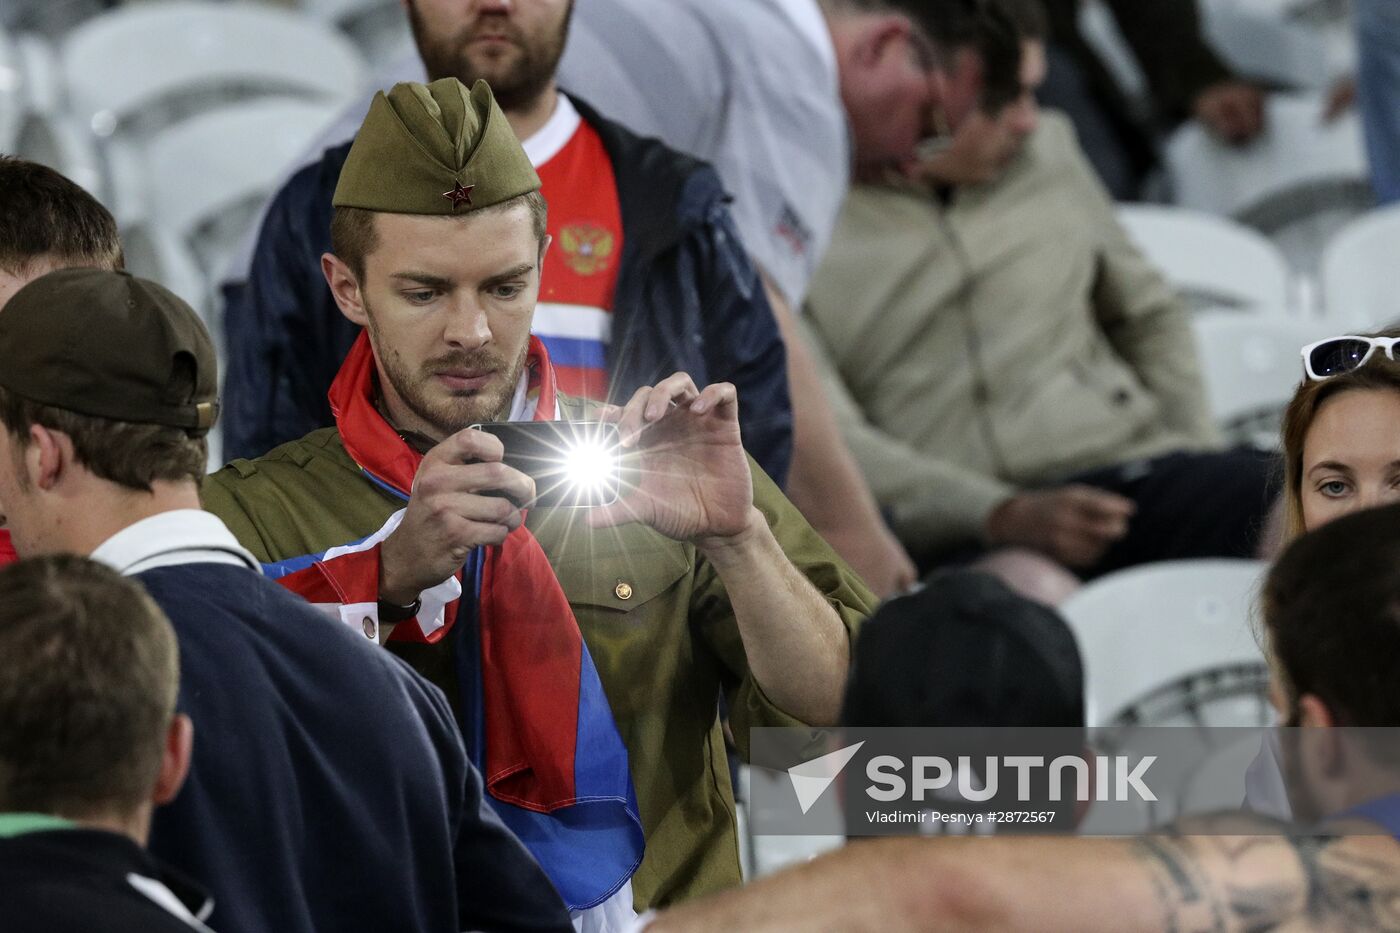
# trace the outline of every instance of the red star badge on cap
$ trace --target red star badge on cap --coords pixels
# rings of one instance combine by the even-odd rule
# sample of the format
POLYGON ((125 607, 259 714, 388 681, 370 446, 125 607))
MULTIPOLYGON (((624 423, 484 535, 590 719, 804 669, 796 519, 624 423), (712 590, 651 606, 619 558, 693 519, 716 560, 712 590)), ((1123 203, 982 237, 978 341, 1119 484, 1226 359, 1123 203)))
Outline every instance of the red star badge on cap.
POLYGON ((460 182, 456 182, 453 189, 442 194, 443 197, 452 201, 454 211, 465 203, 468 207, 472 206, 471 193, 475 185, 468 185, 464 187, 460 182))

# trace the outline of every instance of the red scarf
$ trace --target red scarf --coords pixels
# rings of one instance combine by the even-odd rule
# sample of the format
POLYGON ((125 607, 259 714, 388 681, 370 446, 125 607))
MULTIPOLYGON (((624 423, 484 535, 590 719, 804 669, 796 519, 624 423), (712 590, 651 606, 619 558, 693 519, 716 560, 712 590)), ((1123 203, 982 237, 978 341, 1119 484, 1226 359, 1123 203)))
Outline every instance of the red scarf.
MULTIPOLYGON (((544 552, 532 534, 522 524, 500 545, 487 548, 481 578, 479 611, 481 671, 486 753, 484 776, 489 792, 496 798, 541 813, 575 803, 574 757, 577 737, 582 637, 571 609, 544 552)), ((374 356, 366 334, 359 335, 328 393, 345 450, 368 476, 407 498, 422 458, 379 413, 374 400, 374 356)), ((540 341, 531 335, 527 356, 529 389, 539 394, 534 420, 556 420, 555 381, 548 355, 540 341)), ((443 626, 426 638, 415 621, 397 626, 389 641, 438 642, 454 624, 459 604, 448 605, 443 626)), ((462 580, 466 595, 472 592, 474 581, 462 580)))

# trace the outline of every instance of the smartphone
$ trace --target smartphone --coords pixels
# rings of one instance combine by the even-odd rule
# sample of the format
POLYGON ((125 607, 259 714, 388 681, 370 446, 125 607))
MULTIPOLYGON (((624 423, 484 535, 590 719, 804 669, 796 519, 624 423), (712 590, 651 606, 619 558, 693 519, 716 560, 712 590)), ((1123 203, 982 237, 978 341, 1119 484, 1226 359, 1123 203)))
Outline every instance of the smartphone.
POLYGON ((611 504, 619 498, 623 479, 620 435, 616 424, 606 422, 533 421, 480 423, 471 427, 498 437, 504 446, 504 463, 532 477, 536 485, 536 498, 521 507, 568 508, 587 508, 611 504))

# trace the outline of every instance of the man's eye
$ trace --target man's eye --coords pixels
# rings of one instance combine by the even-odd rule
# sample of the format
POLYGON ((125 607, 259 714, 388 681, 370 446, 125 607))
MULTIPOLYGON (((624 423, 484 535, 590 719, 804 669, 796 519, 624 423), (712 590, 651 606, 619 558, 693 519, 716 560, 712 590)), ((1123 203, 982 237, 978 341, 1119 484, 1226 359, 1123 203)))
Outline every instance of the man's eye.
POLYGON ((506 300, 512 299, 518 296, 524 289, 524 285, 516 283, 496 286, 493 290, 494 297, 506 300))
POLYGON ((431 301, 435 296, 435 292, 428 289, 403 292, 405 299, 412 303, 423 304, 431 301))

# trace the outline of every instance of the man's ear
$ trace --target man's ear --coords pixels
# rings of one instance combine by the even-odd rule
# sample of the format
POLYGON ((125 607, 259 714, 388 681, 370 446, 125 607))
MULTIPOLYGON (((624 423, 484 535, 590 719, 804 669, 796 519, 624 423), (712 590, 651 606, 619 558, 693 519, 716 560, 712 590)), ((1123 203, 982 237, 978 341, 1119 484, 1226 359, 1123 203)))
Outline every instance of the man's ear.
POLYGON ((1299 725, 1303 727, 1328 728, 1337 725, 1336 719, 1325 703, 1318 697, 1312 694, 1304 694, 1297 703, 1299 725))
POLYGON ((31 487, 44 491, 51 490, 62 478, 64 474, 75 462, 74 448, 71 439, 61 432, 57 432, 35 423, 29 430, 29 442, 24 452, 24 465, 31 487))
POLYGON ((546 234, 541 240, 538 258, 538 268, 542 270, 544 260, 549 248, 552 243, 553 239, 551 235, 546 234))
POLYGON ((194 729, 192 721, 188 715, 178 713, 172 720, 168 729, 160 767, 152 797, 153 803, 157 806, 168 804, 177 796, 188 774, 191 761, 194 729))
POLYGON ((338 257, 328 252, 321 255, 322 271, 333 296, 342 314, 353 323, 363 327, 368 326, 368 318, 366 313, 358 279, 348 265, 338 257))
POLYGON ((911 24, 903 17, 896 14, 888 14, 874 19, 870 22, 857 45, 855 51, 857 59, 865 68, 877 68, 893 50, 901 54, 906 54, 901 47, 907 40, 911 32, 911 24))

